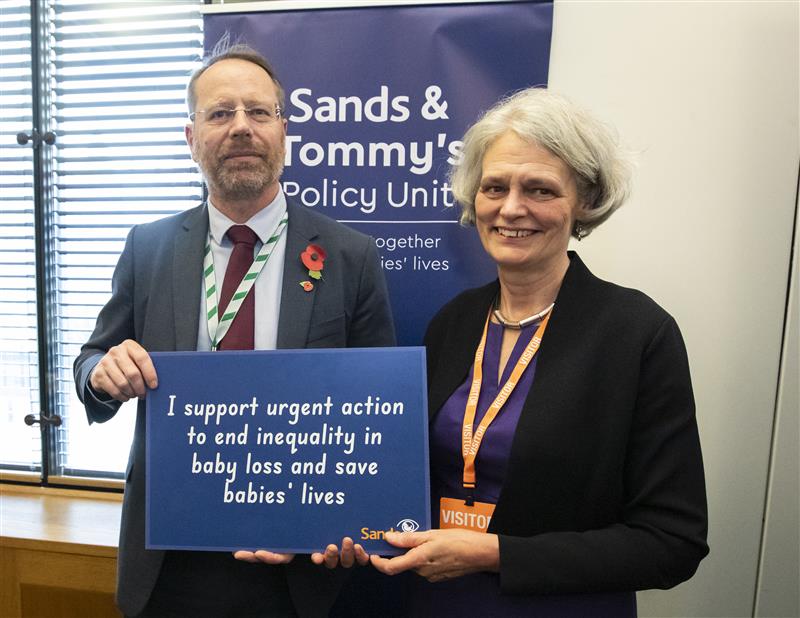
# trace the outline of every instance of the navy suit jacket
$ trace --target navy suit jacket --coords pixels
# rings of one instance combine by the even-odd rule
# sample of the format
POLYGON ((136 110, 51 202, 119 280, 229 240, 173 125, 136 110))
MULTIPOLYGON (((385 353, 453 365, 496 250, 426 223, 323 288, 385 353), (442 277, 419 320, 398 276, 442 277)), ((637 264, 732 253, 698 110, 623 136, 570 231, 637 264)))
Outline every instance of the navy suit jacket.
MULTIPOLYGON (((114 416, 121 403, 100 400, 89 386, 89 374, 108 348, 132 338, 149 351, 196 350, 199 321, 204 249, 208 230, 208 212, 204 205, 174 216, 132 228, 114 273, 111 298, 100 312, 94 331, 74 363, 76 387, 90 422, 105 422, 114 416)), ((288 219, 286 253, 277 340, 277 348, 317 348, 390 346, 396 343, 386 286, 375 246, 370 238, 287 199, 288 219), (301 262, 300 253, 312 242, 327 250, 324 278, 309 293, 298 284, 309 277, 301 262)), ((141 612, 151 595, 165 552, 145 550, 145 403, 139 400, 134 437, 127 468, 119 548, 117 602, 124 613, 132 616, 141 612)), ((298 556, 285 568, 291 595, 299 616, 325 616, 339 589, 342 573, 314 566, 306 556, 298 556)))
MULTIPOLYGON (((691 576, 706 553, 707 514, 704 475, 686 350, 674 319, 643 293, 604 282, 592 275, 576 254, 570 252, 570 263, 540 348, 533 385, 526 398, 513 439, 506 476, 489 529, 500 536, 500 586, 503 593, 531 595, 626 591, 671 587, 691 576)), ((425 339, 428 355, 429 407, 432 421, 447 399, 468 376, 488 310, 499 290, 498 282, 462 293, 444 307, 430 323, 425 339)))

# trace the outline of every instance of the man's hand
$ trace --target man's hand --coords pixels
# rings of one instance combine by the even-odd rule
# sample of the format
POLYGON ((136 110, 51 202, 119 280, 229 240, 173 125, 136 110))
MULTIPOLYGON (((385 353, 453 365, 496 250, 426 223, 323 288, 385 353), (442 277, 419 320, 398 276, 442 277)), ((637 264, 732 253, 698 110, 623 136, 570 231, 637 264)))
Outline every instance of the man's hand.
POLYGON ((375 555, 371 556, 372 565, 379 571, 388 575, 394 575, 411 569, 432 582, 445 580, 480 571, 499 571, 499 539, 497 535, 457 529, 436 530, 421 532, 387 532, 384 539, 393 546, 409 549, 405 554, 389 559, 375 555))
POLYGON ((369 556, 360 544, 354 544, 353 540, 349 537, 345 537, 342 541, 341 552, 337 546, 333 544, 328 545, 324 553, 315 552, 311 555, 311 559, 314 564, 323 565, 330 569, 336 568, 338 564, 345 568, 350 568, 356 563, 361 566, 366 565, 369 561, 369 556))
MULTIPOLYGON (((336 568, 339 564, 348 569, 356 563, 362 566, 369 562, 369 556, 361 545, 354 544, 352 538, 346 537, 342 541, 342 548, 340 553, 338 546, 332 544, 327 547, 324 553, 316 552, 311 555, 311 559, 314 564, 323 565, 330 569, 336 568)), ((252 563, 281 564, 286 564, 294 559, 295 554, 288 554, 272 552, 265 550, 249 551, 239 550, 232 555, 238 560, 252 563)))
POLYGON ((291 553, 278 553, 265 550, 258 550, 254 552, 240 550, 233 553, 235 559, 251 563, 263 563, 273 565, 286 564, 294 560, 295 554, 291 553))
POLYGON ((136 397, 144 397, 148 388, 152 389, 157 387, 157 375, 149 355, 137 342, 129 339, 109 349, 92 371, 90 378, 90 385, 94 390, 108 395, 118 401, 125 402, 136 397))

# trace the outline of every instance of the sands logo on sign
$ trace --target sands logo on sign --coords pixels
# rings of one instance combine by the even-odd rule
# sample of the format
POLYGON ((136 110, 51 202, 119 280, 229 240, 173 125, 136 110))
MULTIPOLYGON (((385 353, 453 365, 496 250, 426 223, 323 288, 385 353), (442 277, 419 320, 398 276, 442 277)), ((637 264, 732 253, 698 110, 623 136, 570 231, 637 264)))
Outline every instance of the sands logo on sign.
POLYGON ((386 532, 413 532, 418 530, 420 526, 414 519, 404 518, 399 521, 395 526, 390 528, 387 530, 373 530, 367 527, 360 528, 360 538, 363 540, 371 540, 384 539, 386 532))

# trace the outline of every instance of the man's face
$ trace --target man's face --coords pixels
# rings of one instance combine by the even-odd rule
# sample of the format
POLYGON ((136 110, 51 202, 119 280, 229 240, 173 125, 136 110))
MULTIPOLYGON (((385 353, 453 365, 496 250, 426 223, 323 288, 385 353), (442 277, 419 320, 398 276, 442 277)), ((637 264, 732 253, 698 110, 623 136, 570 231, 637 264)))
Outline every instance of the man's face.
POLYGON ((283 169, 286 123, 282 118, 269 122, 261 123, 249 118, 243 111, 236 112, 231 119, 221 124, 215 124, 207 112, 216 108, 261 108, 274 113, 278 101, 277 88, 267 73, 257 65, 241 59, 226 59, 212 65, 195 81, 196 111, 194 122, 186 127, 186 137, 195 160, 204 174, 212 202, 216 203, 263 199, 276 188, 283 169))

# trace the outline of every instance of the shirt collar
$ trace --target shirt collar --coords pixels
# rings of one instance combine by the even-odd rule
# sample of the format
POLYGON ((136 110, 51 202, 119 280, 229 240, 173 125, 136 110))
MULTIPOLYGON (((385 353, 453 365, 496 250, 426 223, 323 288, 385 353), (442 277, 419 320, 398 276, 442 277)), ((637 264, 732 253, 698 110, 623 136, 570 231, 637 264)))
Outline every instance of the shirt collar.
MULTIPOLYGON (((257 235, 262 244, 266 241, 277 226, 287 209, 285 195, 280 187, 277 195, 268 205, 260 210, 244 224, 251 228, 257 235)), ((221 245, 229 228, 237 223, 230 219, 215 207, 209 198, 207 202, 209 217, 209 231, 211 236, 216 243, 221 245)))

